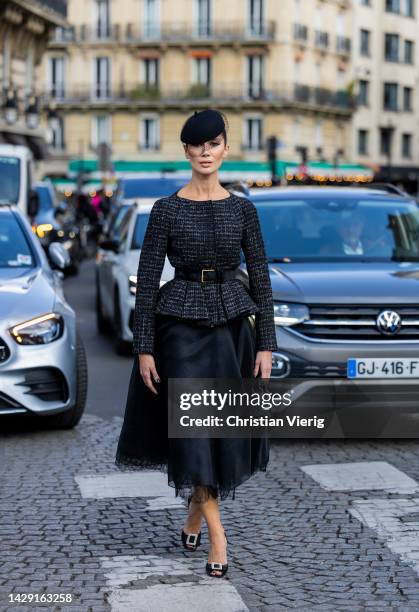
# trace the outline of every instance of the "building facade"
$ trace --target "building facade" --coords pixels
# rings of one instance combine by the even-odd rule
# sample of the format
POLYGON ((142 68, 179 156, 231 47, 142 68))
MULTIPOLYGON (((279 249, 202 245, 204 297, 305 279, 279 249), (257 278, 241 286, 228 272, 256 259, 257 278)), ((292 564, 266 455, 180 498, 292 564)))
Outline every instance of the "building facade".
POLYGON ((382 177, 397 180, 404 180, 411 175, 414 180, 418 159, 419 149, 417 84, 418 80, 418 44, 419 21, 417 0, 358 0, 354 12, 353 49, 352 61, 357 91, 357 111, 353 117, 352 148, 355 159, 360 162, 372 161, 382 168, 382 177))
POLYGON ((109 143, 115 159, 174 160, 184 157, 179 135, 184 121, 195 110, 212 106, 224 111, 229 123, 230 160, 266 160, 266 139, 274 134, 280 139, 277 158, 292 160, 327 160, 334 163, 351 160, 352 119, 355 110, 351 69, 351 37, 353 29, 353 4, 348 0, 121 0, 69 0, 67 17, 72 27, 57 29, 43 62, 43 84, 46 103, 55 104, 60 123, 54 137, 55 148, 78 158, 93 158, 102 142, 109 143))
POLYGON ((40 88, 42 57, 50 37, 54 32, 56 27, 63 27, 67 25, 66 16, 66 2, 62 0, 1 0, 0 5, 0 71, 2 87, 2 107, 0 117, 0 143, 21 144, 29 146, 32 150, 36 159, 43 159, 47 153, 46 109, 42 107, 41 100, 43 93, 40 88))

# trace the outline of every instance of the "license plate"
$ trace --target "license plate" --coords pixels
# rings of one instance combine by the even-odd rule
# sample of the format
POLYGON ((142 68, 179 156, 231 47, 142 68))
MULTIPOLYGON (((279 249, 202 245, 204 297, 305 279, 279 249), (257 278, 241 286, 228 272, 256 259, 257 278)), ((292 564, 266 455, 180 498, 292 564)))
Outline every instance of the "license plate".
POLYGON ((403 358, 352 358, 347 360, 347 378, 419 378, 419 359, 403 358))

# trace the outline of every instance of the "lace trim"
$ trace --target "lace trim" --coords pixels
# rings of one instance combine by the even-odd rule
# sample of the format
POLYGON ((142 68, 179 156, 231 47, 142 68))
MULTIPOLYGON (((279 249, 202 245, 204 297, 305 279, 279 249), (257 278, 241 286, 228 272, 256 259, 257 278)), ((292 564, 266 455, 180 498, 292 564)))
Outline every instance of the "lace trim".
MULTIPOLYGON (((269 460, 243 477, 240 482, 228 485, 219 486, 207 485, 193 482, 186 477, 182 482, 175 482, 169 478, 168 485, 175 489, 175 497, 182 497, 186 502, 193 493, 194 499, 198 503, 207 501, 210 497, 214 498, 218 498, 223 501, 229 498, 235 501, 236 488, 252 476, 259 471, 266 472, 269 460)), ((149 470, 158 471, 168 474, 168 465, 167 461, 161 460, 140 459, 128 456, 118 451, 115 460, 115 465, 121 468, 129 468, 125 471, 149 470)))

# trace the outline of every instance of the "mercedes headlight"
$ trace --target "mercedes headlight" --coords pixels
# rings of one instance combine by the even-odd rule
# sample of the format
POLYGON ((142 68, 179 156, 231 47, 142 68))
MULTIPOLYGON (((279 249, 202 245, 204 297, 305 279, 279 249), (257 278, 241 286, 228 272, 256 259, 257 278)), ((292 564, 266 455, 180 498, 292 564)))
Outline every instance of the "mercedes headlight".
POLYGON ((19 324, 14 326, 9 330, 12 336, 17 343, 23 345, 32 345, 47 344, 61 337, 64 329, 64 322, 62 316, 54 313, 49 313, 19 324))
POLYGON ((283 326, 290 326, 295 325, 309 319, 309 312, 308 307, 302 304, 283 303, 274 304, 274 320, 276 325, 283 326))

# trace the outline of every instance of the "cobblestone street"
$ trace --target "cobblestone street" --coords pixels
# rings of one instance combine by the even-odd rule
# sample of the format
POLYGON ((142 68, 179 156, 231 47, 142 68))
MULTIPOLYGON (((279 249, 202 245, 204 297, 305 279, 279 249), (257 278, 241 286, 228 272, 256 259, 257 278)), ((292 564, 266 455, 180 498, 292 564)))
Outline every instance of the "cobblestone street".
POLYGON ((114 353, 111 339, 97 336, 94 319, 93 265, 87 263, 79 277, 66 280, 65 291, 76 310, 89 357, 89 394, 86 412, 75 430, 49 431, 20 422, 4 425, 0 447, 1 492, 0 505, 0 610, 28 610, 146 612, 219 612, 299 610, 392 610, 415 611, 419 609, 419 452, 416 440, 274 440, 267 473, 260 472, 237 489, 236 499, 222 503, 222 517, 228 539, 229 576, 218 581, 205 575, 208 546, 207 530, 203 528, 203 545, 195 552, 184 551, 179 538, 187 507, 167 485, 166 475, 159 472, 120 471, 114 463, 117 440, 120 431, 131 358, 120 358, 114 353), (71 594, 69 603, 11 603, 11 595, 24 594, 71 594))
POLYGON ((417 610, 419 606, 418 562, 419 558, 419 472, 416 441, 280 441, 273 444, 268 472, 258 474, 239 489, 235 501, 223 502, 222 513, 229 540, 230 579, 215 581, 205 576, 207 533, 203 532, 203 547, 193 554, 182 549, 179 535, 186 509, 165 484, 165 476, 157 472, 121 472, 112 464, 121 417, 109 421, 87 414, 72 432, 10 431, 2 440, 2 472, 1 525, 1 609, 35 610, 40 609, 97 611, 160 610, 281 610, 286 608, 328 610, 417 610), (333 474, 341 464, 358 462, 351 485, 359 490, 331 490, 306 473, 305 466, 334 464, 333 474), (9 605, 9 593, 71 593, 73 601, 67 604, 9 605), (392 480, 390 465, 415 480, 392 480), (368 482, 368 473, 376 482, 368 482))

